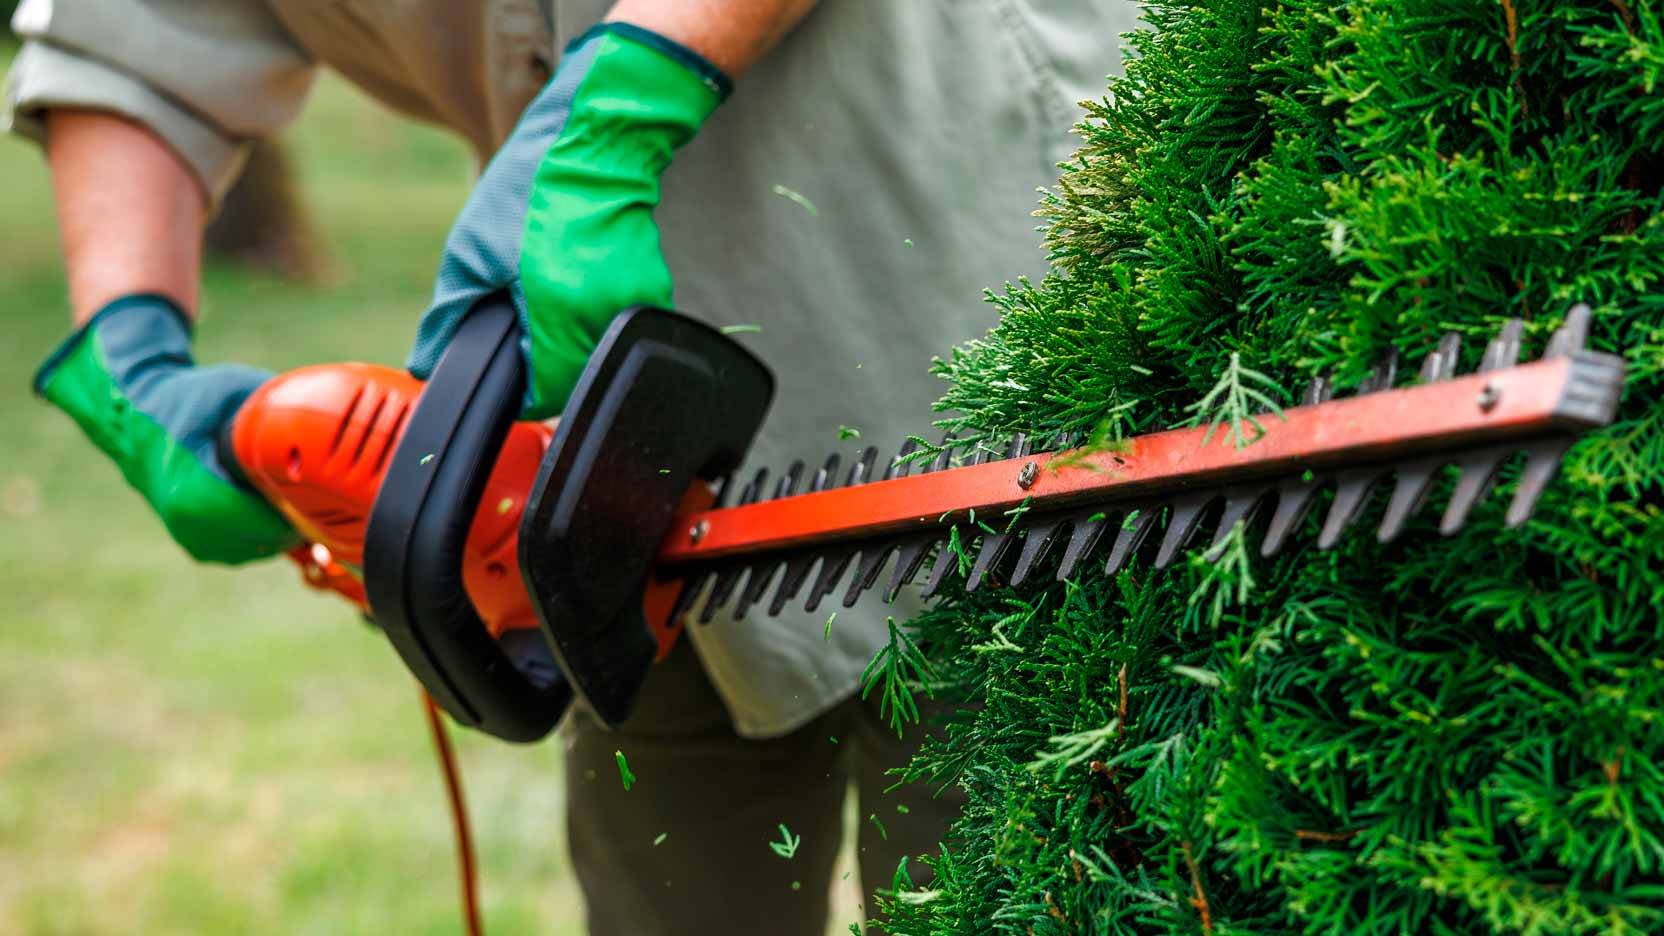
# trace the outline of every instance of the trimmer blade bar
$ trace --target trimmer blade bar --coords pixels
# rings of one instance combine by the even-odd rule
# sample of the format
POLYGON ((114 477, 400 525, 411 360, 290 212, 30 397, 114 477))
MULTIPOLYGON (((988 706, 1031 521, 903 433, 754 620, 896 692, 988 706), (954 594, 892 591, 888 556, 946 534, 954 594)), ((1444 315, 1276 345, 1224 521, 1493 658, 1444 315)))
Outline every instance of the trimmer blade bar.
POLYGON ((1031 439, 1019 434, 1001 451, 983 446, 966 453, 949 438, 930 453, 911 440, 878 475, 875 448, 860 452, 838 485, 840 457, 832 454, 804 493, 794 493, 803 466, 794 464, 767 498, 767 472, 757 472, 734 505, 681 516, 658 554, 660 568, 695 583, 716 580, 702 619, 731 604, 736 617, 758 607, 776 615, 799 599, 812 611, 831 595, 846 607, 880 582, 886 602, 920 576, 927 597, 961 575, 967 590, 1027 582, 1054 556, 1058 581, 1072 576, 1106 548, 1104 570, 1115 574, 1143 556, 1164 569, 1193 547, 1221 550, 1234 529, 1263 530, 1258 552, 1269 557, 1287 549, 1320 499, 1327 502, 1315 545, 1329 550, 1354 530, 1382 491, 1389 491, 1375 536, 1383 543, 1399 538, 1449 471, 1456 479, 1437 528, 1447 537, 1464 528, 1511 458, 1526 455, 1504 522, 1513 527, 1526 521, 1577 437, 1614 419, 1625 375, 1622 357, 1585 350, 1591 310, 1574 307, 1540 360, 1519 364, 1524 323, 1512 319, 1488 345, 1477 372, 1457 375, 1461 337, 1449 333, 1423 361, 1416 382, 1397 388, 1397 356, 1388 354, 1352 394, 1337 397, 1328 379, 1313 380, 1300 406, 1259 417, 1265 435, 1240 448, 1223 432, 1186 428, 1133 437, 1104 452, 1069 448, 1065 437, 1054 451, 1031 455, 1031 439))

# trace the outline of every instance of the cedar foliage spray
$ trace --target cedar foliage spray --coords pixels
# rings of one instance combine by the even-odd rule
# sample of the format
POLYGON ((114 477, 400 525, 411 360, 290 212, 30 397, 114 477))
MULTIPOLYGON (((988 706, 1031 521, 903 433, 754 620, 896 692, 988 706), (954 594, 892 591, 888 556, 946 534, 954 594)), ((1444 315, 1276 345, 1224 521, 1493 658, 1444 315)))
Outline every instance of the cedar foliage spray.
POLYGON ((1627 356, 1630 375, 1618 423, 1579 442, 1531 523, 1508 532, 1494 496, 1458 537, 1440 539, 1431 508, 1392 546, 1376 544, 1367 515, 1337 551, 1316 552, 1312 530, 1278 560, 1250 558, 1239 535, 1222 552, 1158 574, 1143 564, 1110 579, 1089 569, 1070 583, 952 596, 910 626, 936 689, 970 699, 910 767, 912 775, 965 785, 972 798, 924 888, 903 867, 881 909, 891 934, 1636 934, 1664 932, 1664 259, 1664 5, 1654 0, 1210 0, 1149 4, 1125 71, 1078 129, 1084 143, 1042 205, 1054 272, 996 295, 1002 323, 941 362, 948 425, 974 437, 1080 430, 1101 441, 1196 420, 1240 421, 1244 413, 1185 408, 1222 383, 1266 374, 1288 389, 1322 373, 1349 387, 1391 346, 1416 361, 1449 329, 1463 333, 1465 372, 1507 317, 1523 317, 1532 356, 1576 301, 1596 308, 1591 347, 1627 356))

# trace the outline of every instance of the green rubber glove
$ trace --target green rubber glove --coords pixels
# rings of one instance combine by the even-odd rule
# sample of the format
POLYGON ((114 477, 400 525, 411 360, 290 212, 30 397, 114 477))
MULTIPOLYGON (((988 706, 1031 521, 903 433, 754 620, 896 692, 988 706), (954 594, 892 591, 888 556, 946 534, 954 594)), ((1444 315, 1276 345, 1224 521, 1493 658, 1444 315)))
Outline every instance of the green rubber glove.
POLYGON ((730 90, 728 78, 697 54, 655 33, 625 23, 604 23, 569 45, 551 82, 529 106, 511 136, 488 165, 447 239, 431 306, 422 319, 407 367, 417 377, 428 378, 463 317, 484 295, 507 289, 520 315, 528 380, 522 418, 546 418, 559 413, 602 332, 616 314, 636 304, 671 308, 672 286, 652 212, 660 197, 660 179, 675 149, 689 141, 730 90))
POLYGON ((208 562, 237 563, 275 555, 299 540, 283 518, 257 495, 240 486, 217 457, 218 434, 244 401, 270 374, 238 365, 196 367, 190 352, 188 323, 176 305, 163 296, 139 293, 109 303, 50 356, 34 378, 35 391, 69 415, 95 445, 117 464, 125 478, 150 504, 174 539, 195 559, 208 562))

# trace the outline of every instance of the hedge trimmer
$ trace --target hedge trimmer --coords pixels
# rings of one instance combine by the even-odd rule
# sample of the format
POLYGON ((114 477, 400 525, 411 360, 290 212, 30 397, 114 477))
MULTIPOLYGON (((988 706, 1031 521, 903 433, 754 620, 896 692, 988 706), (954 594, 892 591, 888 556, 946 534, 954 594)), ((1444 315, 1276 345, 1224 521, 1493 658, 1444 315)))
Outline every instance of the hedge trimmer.
POLYGON ((1438 527, 1447 536, 1462 528, 1510 458, 1526 453, 1505 522, 1524 523, 1578 435, 1614 420, 1625 374, 1622 357, 1585 350, 1591 312, 1576 306, 1539 360, 1520 364, 1522 323, 1511 320, 1488 345, 1477 373, 1457 375, 1460 338, 1449 334, 1422 363, 1417 383, 1399 388, 1397 358, 1386 357, 1350 396, 1336 397, 1328 381, 1313 381, 1300 406, 1261 415, 1251 445, 1213 425, 1176 429, 1099 445, 1016 436, 1000 451, 908 443, 883 466, 869 446, 845 469, 835 454, 811 472, 796 462, 772 482, 764 469, 741 485, 733 478, 771 402, 773 378, 761 362, 727 336, 676 313, 636 308, 617 317, 593 354, 558 426, 515 421, 523 377, 514 312, 495 296, 473 310, 426 385, 402 371, 360 363, 304 368, 271 379, 246 401, 222 441, 223 459, 284 513, 309 543, 290 552, 311 585, 342 594, 373 617, 426 690, 428 719, 444 769, 456 829, 468 932, 480 932, 473 854, 457 769, 436 705, 460 722, 512 741, 541 739, 577 695, 608 725, 625 719, 652 663, 670 652, 687 611, 778 614, 796 601, 812 611, 834 596, 847 608, 880 583, 885 601, 922 574, 926 596, 962 574, 966 590, 1070 576, 1091 560, 1113 574, 1147 551, 1162 568, 1210 530, 1215 551, 1237 530, 1263 527, 1262 556, 1283 550, 1323 491, 1334 489, 1316 544, 1329 549, 1356 523, 1378 485, 1394 479, 1377 537, 1397 539, 1450 465, 1459 473, 1438 527))
POLYGON ((1460 530, 1511 459, 1525 453, 1505 522, 1524 523, 1578 434, 1613 421, 1623 384, 1623 358, 1584 349, 1591 312, 1576 306, 1539 359, 1520 364, 1523 323, 1511 320, 1487 346, 1477 373, 1456 374, 1461 340, 1450 334, 1421 363, 1418 380, 1399 387, 1397 358, 1387 357, 1350 396, 1314 380, 1301 405, 1259 416, 1260 436, 1247 446, 1208 425, 1157 432, 1098 446, 1017 436, 999 452, 907 444, 887 463, 870 446, 845 468, 835 454, 811 472, 797 462, 772 481, 765 470, 740 483, 733 477, 767 411, 774 379, 754 356, 718 331, 675 313, 639 308, 619 315, 600 342, 557 427, 514 421, 523 381, 514 316, 505 303, 490 299, 473 312, 427 386, 394 369, 349 364, 300 369, 268 382, 241 409, 225 446, 249 479, 313 544, 294 553, 310 580, 364 606, 438 705, 460 722, 513 741, 537 740, 549 731, 576 694, 609 725, 623 721, 651 664, 670 652, 686 611, 777 614, 795 602, 812 611, 830 598, 848 606, 879 585, 886 600, 920 576, 927 596, 962 574, 967 589, 1069 576, 1090 561, 1114 573, 1147 551, 1162 568, 1204 536, 1218 549, 1233 530, 1265 528, 1259 551, 1267 557, 1285 548, 1323 492, 1333 489, 1316 544, 1329 549, 1354 525, 1376 490, 1392 479, 1378 538, 1397 539, 1451 465, 1458 476, 1438 526, 1446 536, 1460 530))

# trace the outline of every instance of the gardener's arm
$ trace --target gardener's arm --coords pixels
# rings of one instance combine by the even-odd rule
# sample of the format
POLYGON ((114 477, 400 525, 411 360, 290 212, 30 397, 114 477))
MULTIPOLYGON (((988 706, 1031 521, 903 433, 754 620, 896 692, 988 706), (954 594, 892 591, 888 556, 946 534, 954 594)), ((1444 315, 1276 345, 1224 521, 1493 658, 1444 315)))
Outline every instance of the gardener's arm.
POLYGON ((94 111, 54 110, 43 115, 47 133, 46 152, 52 178, 73 318, 78 327, 111 301, 132 293, 157 293, 172 300, 189 315, 197 306, 205 207, 204 193, 191 169, 154 132, 122 118, 94 111))
POLYGON ((604 22, 573 41, 563 52, 558 70, 487 167, 447 240, 431 303, 420 324, 408 367, 425 379, 439 361, 461 321, 483 297, 501 290, 512 300, 520 319, 527 383, 521 417, 544 418, 559 414, 603 331, 618 312, 634 306, 673 307, 672 284, 653 213, 661 197, 661 178, 677 149, 691 141, 733 89, 733 80, 761 58, 814 7, 814 0, 618 0, 604 22))
POLYGON ((699 54, 732 79, 737 79, 761 58, 813 8, 818 0, 619 0, 607 15, 606 21, 631 23, 671 39, 699 54))
POLYGON ((300 107, 313 68, 261 0, 224 0, 206 20, 195 5, 24 0, 12 24, 26 42, 11 68, 0 125, 40 141, 46 149, 57 207, 75 329, 42 361, 33 390, 66 413, 154 509, 174 539, 197 559, 234 563, 273 554, 295 540, 286 523, 259 498, 240 487, 217 457, 216 435, 249 393, 270 375, 249 367, 196 365, 191 353, 191 318, 198 304, 202 224, 240 169, 249 141, 275 131, 300 107))

